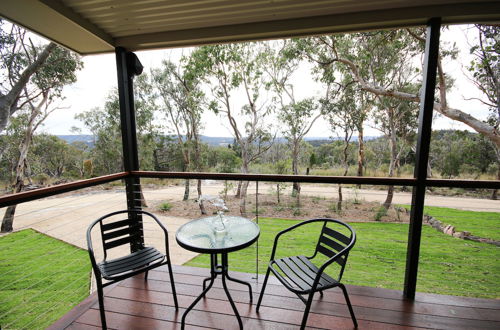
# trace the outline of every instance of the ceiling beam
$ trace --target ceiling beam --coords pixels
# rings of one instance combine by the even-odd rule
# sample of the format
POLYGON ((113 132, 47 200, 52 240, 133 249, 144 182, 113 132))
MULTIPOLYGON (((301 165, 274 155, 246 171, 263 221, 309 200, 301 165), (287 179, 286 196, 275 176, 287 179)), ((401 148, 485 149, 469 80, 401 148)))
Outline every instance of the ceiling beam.
POLYGON ((60 5, 58 11, 38 0, 0 0, 0 15, 10 21, 31 31, 57 43, 80 54, 93 54, 114 52, 114 40, 108 35, 98 29, 89 25, 89 22, 85 23, 83 18, 77 18, 75 13, 68 8, 64 9, 60 5))
POLYGON ((65 17, 66 18, 106 42, 111 46, 115 45, 114 44, 114 40, 111 36, 95 25, 59 1, 57 0, 39 0, 43 3, 65 17))

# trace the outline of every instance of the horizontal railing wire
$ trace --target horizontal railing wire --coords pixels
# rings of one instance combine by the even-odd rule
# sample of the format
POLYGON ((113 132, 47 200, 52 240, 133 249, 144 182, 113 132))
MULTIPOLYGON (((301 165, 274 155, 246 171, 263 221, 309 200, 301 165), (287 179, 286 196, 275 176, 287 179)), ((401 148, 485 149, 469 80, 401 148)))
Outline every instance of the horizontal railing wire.
MULTIPOLYGON (((70 224, 75 221, 72 219, 65 221, 59 221, 59 224, 44 231, 41 233, 48 235, 52 232, 56 230, 64 227, 70 224)), ((16 232, 26 229, 32 228, 46 221, 53 220, 53 216, 48 215, 47 218, 41 219, 41 220, 26 226, 16 229, 16 232)), ((94 208, 90 211, 96 214, 96 211, 104 211, 109 209, 110 205, 108 204, 103 206, 100 208, 94 208)), ((65 212, 59 213, 59 216, 69 214, 74 212, 74 208, 65 212)), ((32 239, 29 237, 17 242, 17 243, 21 245, 28 241, 32 239)), ((76 228, 72 231, 66 233, 66 237, 73 233, 78 231, 80 229, 76 228)), ((89 219, 89 223, 97 218, 97 217, 89 219)), ((120 202, 118 202, 114 205, 123 204, 120 202)), ((19 216, 16 216, 16 219, 19 220, 19 216)), ((85 233, 82 233, 82 237, 83 237, 85 233)), ((35 214, 30 214, 33 215, 35 214)))
MULTIPOLYGON (((34 322, 38 320, 43 316, 52 311, 53 311, 55 306, 58 306, 63 304, 63 302, 56 302, 55 304, 50 307, 46 308, 43 312, 38 314, 30 321, 22 326, 22 329, 29 329, 37 326, 34 326, 30 327, 30 325, 34 322)), ((88 284, 84 284, 86 285, 81 285, 74 290, 72 291, 77 292, 77 289, 86 288, 88 287, 88 284)), ((46 299, 50 301, 56 297, 61 292, 57 292, 49 298, 46 299)), ((66 289, 74 285, 74 283, 70 282, 67 286, 62 289, 66 289)), ((34 308, 29 311, 24 314, 29 314, 37 310, 37 308, 34 308)), ((7 328, 12 324, 15 322, 11 322, 5 326, 7 328)), ((57 318, 52 317, 53 321, 57 320, 57 318)))

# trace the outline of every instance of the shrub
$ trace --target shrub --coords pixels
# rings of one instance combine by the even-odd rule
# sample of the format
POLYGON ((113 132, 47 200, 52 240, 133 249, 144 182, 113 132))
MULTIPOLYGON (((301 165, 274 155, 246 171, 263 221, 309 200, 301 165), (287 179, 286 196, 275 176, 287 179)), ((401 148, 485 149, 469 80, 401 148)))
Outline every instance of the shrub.
POLYGON ((167 202, 163 202, 165 203, 160 204, 159 208, 160 210, 165 212, 169 211, 172 207, 173 206, 169 203, 167 202))
POLYGON ((49 181, 50 177, 46 174, 44 173, 40 173, 35 176, 33 180, 34 181, 39 184, 42 185, 47 185, 49 181))
POLYGON ((280 212, 286 209, 285 208, 284 206, 278 205, 280 206, 276 206, 274 207, 275 211, 280 212))
POLYGON ((318 204, 320 201, 325 199, 324 197, 318 196, 312 196, 311 200, 314 204, 318 204))
POLYGON ((298 216, 302 215, 302 213, 299 207, 294 207, 293 210, 293 214, 294 216, 298 216))
POLYGON ((338 208, 338 204, 337 202, 333 202, 329 204, 328 209, 330 211, 337 213, 341 212, 340 211, 338 208))
POLYGON ((387 216, 387 210, 384 206, 380 206, 377 211, 374 218, 375 221, 380 221, 382 217, 387 216))

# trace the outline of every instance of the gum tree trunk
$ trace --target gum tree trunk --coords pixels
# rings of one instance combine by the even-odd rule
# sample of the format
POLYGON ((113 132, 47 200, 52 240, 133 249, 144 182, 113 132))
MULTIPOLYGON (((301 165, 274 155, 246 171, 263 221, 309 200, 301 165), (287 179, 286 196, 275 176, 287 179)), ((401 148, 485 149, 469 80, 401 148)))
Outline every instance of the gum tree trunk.
MULTIPOLYGON (((388 177, 394 177, 394 171, 396 166, 397 158, 397 145, 395 129, 394 121, 392 115, 389 116, 390 133, 389 140, 391 155, 388 177)), ((394 186, 389 186, 388 188, 387 195, 386 199, 383 204, 384 208, 389 209, 390 205, 391 206, 394 194, 394 186)))

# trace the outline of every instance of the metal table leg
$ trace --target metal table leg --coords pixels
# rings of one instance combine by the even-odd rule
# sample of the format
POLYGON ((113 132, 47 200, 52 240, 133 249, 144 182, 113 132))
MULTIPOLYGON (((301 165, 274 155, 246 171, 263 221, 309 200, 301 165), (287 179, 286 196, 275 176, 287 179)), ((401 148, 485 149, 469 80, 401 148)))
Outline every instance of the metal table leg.
POLYGON ((227 287, 226 280, 233 281, 242 284, 247 285, 249 289, 250 295, 250 302, 252 302, 252 289, 250 284, 244 281, 230 277, 228 274, 228 260, 227 253, 221 253, 221 265, 218 265, 217 254, 211 254, 210 258, 211 260, 210 277, 203 279, 203 290, 202 292, 185 311, 182 317, 181 324, 181 329, 184 329, 185 325, 185 320, 186 316, 201 299, 205 297, 207 292, 209 291, 213 284, 216 277, 220 274, 222 279, 223 288, 230 303, 234 313, 238 321, 240 329, 243 329, 243 326, 241 318, 234 302, 227 287), (206 288, 205 287, 207 281, 211 281, 206 288))

